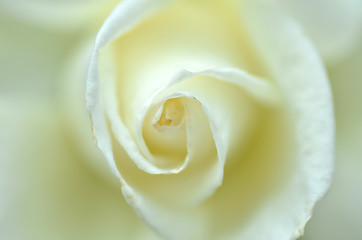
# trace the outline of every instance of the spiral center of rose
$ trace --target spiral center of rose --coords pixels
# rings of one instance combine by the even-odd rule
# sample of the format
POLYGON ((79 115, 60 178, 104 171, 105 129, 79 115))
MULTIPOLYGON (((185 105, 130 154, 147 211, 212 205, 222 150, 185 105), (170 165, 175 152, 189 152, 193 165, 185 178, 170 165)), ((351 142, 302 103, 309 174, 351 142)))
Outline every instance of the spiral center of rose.
POLYGON ((185 113, 184 107, 179 98, 173 98, 175 99, 170 99, 168 100, 164 103, 162 113, 160 117, 156 123, 156 125, 161 126, 167 126, 171 127, 178 126, 182 124, 184 120, 184 111, 185 113))

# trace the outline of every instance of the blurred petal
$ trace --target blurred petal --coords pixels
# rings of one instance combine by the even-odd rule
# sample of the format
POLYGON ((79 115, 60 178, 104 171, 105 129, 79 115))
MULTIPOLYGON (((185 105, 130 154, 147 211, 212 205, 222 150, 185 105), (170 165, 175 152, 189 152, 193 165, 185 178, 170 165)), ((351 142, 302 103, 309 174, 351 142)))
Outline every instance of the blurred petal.
POLYGON ((359 40, 362 35, 362 1, 358 0, 296 0, 292 1, 288 0, 281 0, 287 11, 301 23, 305 31, 317 48, 325 61, 331 64, 336 63, 353 52, 359 43, 359 40))
POLYGON ((112 239, 158 239, 138 218, 122 197, 119 190, 115 189, 117 181, 109 176, 106 183, 88 167, 94 165, 84 164, 91 160, 98 163, 97 167, 109 172, 109 167, 101 164, 105 162, 89 138, 88 125, 81 121, 88 122, 81 90, 83 64, 85 64, 84 54, 73 53, 80 58, 70 62, 76 70, 67 68, 66 80, 73 81, 75 94, 67 89, 69 82, 64 83, 63 67, 65 62, 69 61, 73 51, 81 46, 89 33, 88 28, 82 32, 86 36, 76 37, 67 31, 77 26, 70 26, 69 21, 76 19, 66 18, 69 6, 56 10, 64 13, 52 15, 59 20, 50 19, 55 6, 48 2, 43 5, 39 2, 32 7, 28 0, 23 4, 13 1, 1 1, 1 29, 0 40, 1 46, 0 93, 0 239, 101 239, 105 237, 112 239), (57 100, 65 100, 60 90, 64 87, 70 101, 79 102, 70 108, 67 102, 59 106, 57 100), (74 114, 73 122, 64 122, 70 120, 65 114, 74 114), (30 13, 25 13, 24 10, 34 10, 30 13), (17 6, 20 12, 15 12, 17 6))
POLYGON ((0 9, 1 15, 10 17, 18 21, 44 28, 51 31, 64 32, 68 32, 76 30, 84 31, 84 29, 80 29, 80 27, 84 27, 86 29, 99 27, 105 17, 109 12, 120 0, 102 0, 104 1, 96 0, 88 1, 84 0, 68 1, 58 1, 36 0, 2 0, 0 3, 0 9))
POLYGON ((63 62, 64 55, 69 53, 72 49, 72 45, 75 41, 71 36, 58 33, 50 32, 38 27, 32 26, 27 23, 21 22, 8 18, 4 15, 0 15, 0 26, 1 30, 0 39, 1 52, 0 59, 0 94, 6 96, 19 99, 30 98, 35 98, 52 99, 56 92, 57 75, 63 62))
POLYGON ((59 68, 63 70, 59 77, 57 103, 65 129, 69 140, 75 149, 76 149, 85 157, 80 160, 84 160, 84 164, 86 164, 102 178, 111 184, 118 186, 119 183, 114 181, 114 177, 111 173, 109 166, 104 158, 100 156, 99 150, 94 146, 91 131, 92 128, 84 99, 85 93, 85 83, 88 65, 93 45, 93 38, 85 38, 74 46, 71 54, 64 58, 64 63, 59 68))
POLYGON ((323 204, 318 204, 311 220, 306 229, 306 233, 303 239, 308 240, 331 239, 329 240, 350 239, 359 239, 362 234, 362 230, 359 225, 362 221, 362 210, 361 206, 362 198, 362 177, 361 173, 362 165, 362 150, 361 146, 362 140, 362 93, 361 95, 362 83, 361 79, 362 73, 362 44, 360 44, 358 49, 351 56, 329 70, 330 77, 335 100, 337 132, 336 153, 336 168, 335 177, 330 191, 323 201, 323 204))
MULTIPOLYGON (((70 145, 65 136, 57 111, 50 104, 38 102, 30 102, 26 105, 7 101, 2 98, 0 104, 0 184, 0 239, 56 239, 131 239, 158 239, 138 218, 126 202, 122 199, 120 191, 111 187, 100 180, 80 159, 85 157, 70 145)), ((90 149, 95 146, 89 144, 90 149)))

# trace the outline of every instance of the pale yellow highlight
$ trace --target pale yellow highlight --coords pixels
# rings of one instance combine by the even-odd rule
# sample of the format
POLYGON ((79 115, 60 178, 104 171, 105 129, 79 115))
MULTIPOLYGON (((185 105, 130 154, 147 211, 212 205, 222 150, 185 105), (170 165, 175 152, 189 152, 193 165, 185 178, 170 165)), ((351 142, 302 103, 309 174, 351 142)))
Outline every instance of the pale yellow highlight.
POLYGON ((155 125, 156 129, 159 126, 170 126, 168 127, 178 126, 183 123, 184 117, 184 108, 179 98, 172 98, 174 99, 169 99, 164 103, 162 113, 160 117, 155 125))
POLYGON ((149 109, 144 120, 142 128, 142 134, 149 151, 157 159, 153 163, 160 167, 169 169, 181 166, 185 161, 187 154, 187 138, 185 118, 185 110, 183 98, 167 99, 164 103, 153 106, 149 109))

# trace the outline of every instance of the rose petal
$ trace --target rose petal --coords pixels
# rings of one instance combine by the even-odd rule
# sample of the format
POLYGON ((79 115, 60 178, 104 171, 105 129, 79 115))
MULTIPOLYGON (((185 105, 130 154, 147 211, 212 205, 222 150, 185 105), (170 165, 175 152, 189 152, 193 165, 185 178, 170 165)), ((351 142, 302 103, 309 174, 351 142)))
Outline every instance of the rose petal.
POLYGON ((49 31, 66 32, 73 32, 81 27, 83 27, 82 31, 89 28, 98 27, 104 17, 119 1, 115 0, 106 0, 100 1, 96 0, 90 1, 82 1, 82 0, 62 2, 55 1, 33 0, 4 0, 0 2, 0 11, 2 15, 36 26, 45 28, 49 31), (91 20, 93 24, 89 24, 91 20))
MULTIPOLYGON (((84 164, 86 156, 69 144, 62 121, 62 116, 50 102, 32 100, 25 103, 14 102, 10 99, 0 98, 0 105, 0 224, 0 239, 27 239, 31 240, 46 239, 102 239, 105 235, 110 238, 135 239, 159 239, 134 213, 131 208, 122 197, 117 188, 110 187, 107 183, 103 182, 91 171, 84 164)), ((88 135, 84 135, 84 141, 89 143, 88 150, 96 147, 87 140, 88 135)), ((97 156, 102 160, 100 152, 97 156)))
POLYGON ((292 178, 290 189, 284 193, 290 198, 289 207, 284 206, 284 210, 279 211, 277 217, 273 216, 275 222, 280 217, 286 225, 274 226, 271 233, 267 235, 269 239, 283 239, 292 234, 295 238, 303 233, 304 226, 310 217, 313 206, 325 193, 330 184, 333 170, 334 146, 334 124, 332 98, 328 81, 323 65, 312 45, 303 34, 299 26, 282 14, 278 8, 269 3, 249 1, 245 13, 250 31, 271 72, 272 76, 279 84, 285 94, 288 104, 288 108, 294 122, 297 145, 297 170, 292 178))
MULTIPOLYGON (((110 69, 113 64, 109 63, 107 69, 107 75, 104 75, 103 64, 100 65, 101 74, 104 90, 104 95, 105 109, 113 135, 117 143, 114 143, 114 151, 122 146, 123 151, 115 158, 117 165, 119 171, 128 184, 142 192, 142 194, 152 196, 162 200, 162 198, 166 199, 165 194, 172 195, 167 199, 190 204, 203 198, 203 195, 210 195, 209 187, 205 187, 205 184, 214 186, 220 184, 220 178, 214 177, 217 175, 211 173, 216 171, 218 163, 216 155, 216 151, 208 122, 198 104, 193 103, 185 100, 185 108, 190 118, 187 122, 187 137, 187 156, 180 166, 170 168, 162 168, 156 163, 162 161, 157 156, 153 156, 148 149, 143 140, 141 130, 139 136, 132 136, 130 132, 127 128, 118 114, 117 100, 115 96, 115 89, 111 82, 115 75, 111 74, 115 72, 110 69), (189 170, 175 176, 156 176, 144 173, 163 174, 178 173, 185 168, 188 163, 193 159, 206 170, 203 173, 199 171, 200 166, 189 170), (201 143, 208 148, 209 152, 205 153, 198 147, 201 143), (216 180, 205 181, 205 174, 216 180), (132 166, 131 162, 135 162, 142 171, 132 166), (193 131, 198 131, 202 134, 188 134, 193 131), (212 141, 208 143, 203 139, 205 136, 212 141), (193 182, 190 188, 190 181, 193 182), (211 159, 215 157, 215 161, 211 159)), ((133 123, 142 129, 143 121, 143 117, 139 123, 133 123)), ((145 115, 148 110, 141 107, 141 115, 145 115)))
POLYGON ((282 0, 281 2, 289 13, 298 20, 303 27, 306 33, 311 39, 324 59, 328 63, 332 64, 341 60, 352 52, 359 43, 359 38, 362 34, 362 2, 359 0, 320 0, 316 1, 312 0, 300 0, 294 1, 282 0))
POLYGON ((362 138, 362 108, 360 104, 362 101, 362 95, 359 93, 362 88, 362 81, 360 80, 362 75, 362 44, 359 49, 352 55, 340 64, 329 69, 329 74, 335 101, 336 128, 337 132, 336 138, 336 170, 332 186, 322 204, 317 205, 312 219, 307 225, 305 237, 303 239, 307 240, 322 239, 338 240, 339 239, 357 239, 362 233, 362 229, 358 226, 362 219, 362 208, 359 206, 362 201, 362 184, 362 176, 360 171, 362 168, 362 160, 361 162, 362 150, 361 146, 362 138))

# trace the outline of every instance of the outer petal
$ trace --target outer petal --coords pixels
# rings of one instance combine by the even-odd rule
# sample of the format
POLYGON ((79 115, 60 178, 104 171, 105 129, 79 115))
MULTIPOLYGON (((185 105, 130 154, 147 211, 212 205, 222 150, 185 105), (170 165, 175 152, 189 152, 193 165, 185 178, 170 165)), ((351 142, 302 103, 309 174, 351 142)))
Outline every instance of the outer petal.
POLYGON ((38 98, 50 98, 54 96, 55 86, 57 82, 57 74, 62 63, 64 54, 71 50, 70 43, 73 43, 71 36, 62 34, 55 34, 40 28, 30 26, 28 23, 20 22, 5 15, 0 14, 0 26, 1 30, 0 39, 0 49, 1 53, 0 58, 1 69, 0 74, 0 94, 4 96, 8 96, 14 99, 38 98))
POLYGON ((85 38, 77 44, 75 44, 73 51, 65 60, 61 67, 63 70, 59 78, 57 103, 60 107, 62 122, 67 130, 69 140, 79 152, 86 157, 81 159, 96 172, 110 183, 118 187, 118 183, 114 181, 114 177, 110 172, 109 166, 106 164, 106 160, 99 156, 99 151, 96 147, 92 148, 92 133, 88 130, 91 129, 91 125, 84 100, 85 90, 85 83, 89 58, 91 54, 93 41, 89 38, 85 38))
POLYGON ((360 44, 359 49, 352 55, 344 61, 328 70, 335 99, 336 125, 337 130, 336 149, 336 170, 334 180, 330 191, 324 200, 322 204, 317 205, 311 221, 307 224, 306 233, 303 239, 308 240, 328 239, 332 240, 345 239, 358 239, 362 234, 362 230, 359 225, 362 221, 362 209, 360 204, 362 201, 362 177, 361 173, 362 165, 362 151, 361 147, 362 137, 362 105, 361 107, 362 97, 361 93, 362 85, 361 77, 362 75, 362 44, 360 44))
MULTIPOLYGON (((83 155, 69 143, 66 132, 61 121, 62 117, 54 106, 48 103, 34 101, 25 103, 12 102, 2 96, 0 103, 0 239, 27 239, 31 240, 48 239, 75 239, 103 239, 106 235, 108 239, 159 239, 137 217, 116 189, 103 182, 84 164, 83 155)), ((91 142, 89 148, 95 147, 91 142)), ((98 154, 101 162, 102 155, 98 154)))
MULTIPOLYGON (((295 124, 295 133, 297 138, 299 170, 295 173, 293 185, 289 192, 290 198, 295 198, 289 213, 295 211, 294 220, 289 220, 289 231, 296 237, 303 232, 304 225, 310 217, 313 206, 325 193, 330 184, 333 170, 334 142, 334 123, 332 99, 327 77, 322 63, 312 45, 303 34, 299 26, 281 13, 279 9, 266 1, 255 2, 249 1, 249 7, 245 13, 250 31, 260 52, 264 57, 271 74, 283 90, 287 99, 290 113, 295 124)), ((270 239, 276 239, 287 238, 287 228, 274 229, 276 235, 269 235, 270 239)))
MULTIPOLYGON (((105 236, 115 239, 121 238, 130 239, 158 239, 137 217, 125 201, 119 201, 121 197, 118 193, 94 174, 85 163, 88 159, 68 138, 80 140, 99 162, 104 162, 102 157, 88 138, 90 134, 79 133, 77 128, 72 132, 64 128, 64 116, 56 101, 59 94, 59 71, 63 70, 63 65, 68 51, 73 51, 74 37, 51 30, 36 26, 30 21, 25 23, 1 13, 0 55, 0 142, 0 239, 101 239, 105 236)), ((88 118, 84 105, 81 112, 72 117, 88 118)), ((71 98, 84 103, 82 98, 71 98)), ((27 1, 24 5, 29 6, 27 1)))
POLYGON ((359 40, 362 35, 362 1, 358 0, 316 0, 298 0, 294 1, 284 0, 279 1, 285 6, 287 11, 300 22, 307 34, 311 39, 324 59, 328 63, 336 63, 353 52, 354 51, 360 40, 359 40))
POLYGON ((88 30, 90 28, 97 28, 102 20, 119 1, 117 0, 106 0, 100 1, 96 0, 86 1, 82 0, 68 1, 57 1, 35 0, 2 0, 0 3, 0 9, 1 15, 34 26, 41 27, 50 31, 63 32, 74 32, 75 30, 79 31, 80 27, 84 27, 80 31, 88 30))

